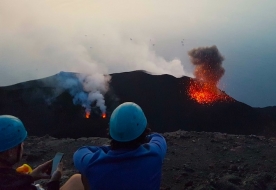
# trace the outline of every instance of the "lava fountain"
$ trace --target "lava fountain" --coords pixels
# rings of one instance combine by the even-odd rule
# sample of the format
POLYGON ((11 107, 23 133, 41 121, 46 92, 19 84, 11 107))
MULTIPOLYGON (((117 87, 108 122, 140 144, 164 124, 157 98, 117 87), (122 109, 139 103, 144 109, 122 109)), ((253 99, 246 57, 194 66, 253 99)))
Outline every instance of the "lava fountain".
POLYGON ((219 101, 229 101, 233 100, 232 98, 221 91, 216 87, 220 79, 224 74, 225 71, 222 65, 224 58, 218 50, 216 46, 209 47, 202 47, 194 49, 188 52, 191 62, 195 67, 194 75, 196 80, 191 80, 188 89, 188 94, 190 98, 196 101, 201 104, 210 104, 219 101))
POLYGON ((203 104, 210 104, 216 102, 226 102, 234 100, 229 96, 222 92, 215 86, 209 83, 206 83, 194 80, 191 80, 188 89, 188 93, 191 99, 196 100, 198 103, 203 104))
MULTIPOLYGON (((86 111, 85 114, 85 118, 88 119, 90 118, 90 113, 91 115, 90 111, 86 111)), ((101 116, 104 120, 107 116, 106 115, 106 114, 107 113, 102 113, 101 116)))
POLYGON ((85 114, 85 118, 89 119, 90 117, 90 112, 87 111, 85 114))

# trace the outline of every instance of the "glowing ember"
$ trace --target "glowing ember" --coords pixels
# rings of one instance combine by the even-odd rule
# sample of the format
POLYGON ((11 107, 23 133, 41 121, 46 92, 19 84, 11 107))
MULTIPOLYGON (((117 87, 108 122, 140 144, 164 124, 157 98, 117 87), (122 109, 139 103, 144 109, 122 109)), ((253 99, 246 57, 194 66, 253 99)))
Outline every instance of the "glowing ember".
POLYGON ((104 118, 106 118, 106 113, 102 113, 102 118, 106 119, 104 118))
POLYGON ((203 104, 209 104, 220 101, 221 102, 223 102, 232 101, 233 99, 219 90, 213 83, 205 83, 197 81, 190 81, 190 85, 188 88, 188 94, 191 98, 192 99, 196 100, 198 103, 203 104))
POLYGON ((90 116, 90 112, 86 112, 85 117, 86 118, 88 119, 90 116))

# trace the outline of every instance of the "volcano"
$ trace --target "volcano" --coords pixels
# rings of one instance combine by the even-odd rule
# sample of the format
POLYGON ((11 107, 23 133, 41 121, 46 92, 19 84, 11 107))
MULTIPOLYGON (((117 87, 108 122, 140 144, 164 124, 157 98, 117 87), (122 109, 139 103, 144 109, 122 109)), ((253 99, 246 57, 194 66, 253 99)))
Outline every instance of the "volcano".
POLYGON ((195 80, 185 76, 178 78, 168 75, 155 75, 142 71, 134 71, 130 72, 118 73, 111 74, 111 80, 109 86, 109 90, 104 96, 107 109, 104 117, 97 107, 92 105, 92 110, 89 116, 86 117, 84 108, 78 105, 74 105, 72 101, 72 96, 67 92, 56 88, 55 83, 57 75, 41 79, 29 81, 5 87, 0 87, 0 114, 8 114, 16 116, 22 119, 30 135, 43 136, 46 134, 60 138, 69 137, 73 138, 86 137, 106 137, 106 131, 108 127, 109 118, 112 112, 120 103, 130 101, 134 102, 141 106, 147 116, 149 124, 153 131, 160 132, 169 132, 178 130, 195 131, 218 132, 233 134, 275 136, 276 120, 274 114, 268 113, 266 108, 254 108, 236 100, 228 95, 224 92, 216 89, 218 92, 231 101, 216 101, 210 104, 201 104, 190 96, 188 91, 191 83, 195 80), (57 94, 51 103, 48 102, 49 98, 53 98, 53 94, 57 94))

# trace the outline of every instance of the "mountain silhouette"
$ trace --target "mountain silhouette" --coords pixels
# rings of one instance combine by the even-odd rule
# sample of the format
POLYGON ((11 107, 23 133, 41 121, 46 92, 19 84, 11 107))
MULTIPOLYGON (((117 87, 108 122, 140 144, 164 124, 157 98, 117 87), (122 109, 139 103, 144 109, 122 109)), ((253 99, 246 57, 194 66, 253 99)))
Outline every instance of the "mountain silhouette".
POLYGON ((188 86, 193 79, 185 76, 178 78, 168 75, 153 75, 144 71, 134 71, 130 72, 118 73, 111 74, 111 80, 109 86, 109 91, 104 95, 107 108, 107 118, 103 119, 98 108, 92 105, 91 117, 87 120, 84 116, 84 108, 78 105, 73 104, 72 97, 68 91, 59 89, 55 86, 57 78, 57 75, 41 79, 24 82, 17 84, 0 88, 0 115, 7 114, 17 116, 22 120, 30 135, 42 136, 46 134, 59 138, 64 137, 69 137, 73 138, 99 136, 106 137, 109 119, 112 112, 120 103, 129 101, 134 102, 141 106, 147 116, 148 122, 153 131, 162 132, 169 132, 178 130, 218 132, 233 134, 275 136, 276 120, 275 116, 276 111, 275 107, 267 108, 254 108, 236 100, 224 102, 216 102, 212 104, 200 104, 190 98, 187 93, 188 86), (47 100, 55 98, 51 103, 47 100))

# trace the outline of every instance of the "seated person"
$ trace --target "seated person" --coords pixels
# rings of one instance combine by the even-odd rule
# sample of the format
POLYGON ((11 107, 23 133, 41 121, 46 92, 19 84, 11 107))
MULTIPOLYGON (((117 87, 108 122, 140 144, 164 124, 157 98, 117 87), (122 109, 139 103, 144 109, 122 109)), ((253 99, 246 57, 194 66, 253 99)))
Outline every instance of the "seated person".
POLYGON ((83 183, 85 189, 91 189, 134 190, 148 190, 146 189, 155 190, 160 189, 162 166, 163 160, 165 156, 167 147, 165 139, 159 134, 155 133, 149 134, 150 130, 147 126, 147 120, 141 108, 136 103, 128 102, 120 105, 114 110, 110 118, 109 134, 111 139, 110 146, 92 146, 82 147, 75 152, 73 158, 75 167, 81 174, 79 181, 83 183))
POLYGON ((52 164, 52 160, 48 161, 34 169, 30 174, 23 174, 16 171, 13 167, 16 163, 18 163, 22 157, 23 153, 24 140, 25 140, 27 136, 27 132, 22 122, 17 118, 13 116, 7 115, 2 115, 0 118, 0 190, 33 190, 40 189, 34 185, 34 181, 41 179, 51 179, 47 185, 47 190, 54 190, 59 189, 59 181, 61 177, 62 173, 62 164, 60 163, 57 169, 51 177, 49 174, 52 164))

